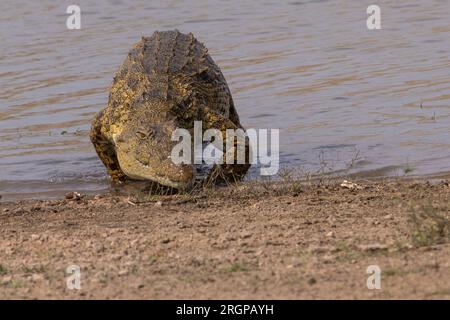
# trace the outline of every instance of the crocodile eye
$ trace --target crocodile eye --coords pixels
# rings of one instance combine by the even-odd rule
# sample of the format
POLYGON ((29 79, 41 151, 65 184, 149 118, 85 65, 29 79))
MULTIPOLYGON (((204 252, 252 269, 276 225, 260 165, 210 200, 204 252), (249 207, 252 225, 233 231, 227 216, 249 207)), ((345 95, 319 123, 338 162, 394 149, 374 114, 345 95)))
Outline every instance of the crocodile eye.
POLYGON ((141 131, 137 131, 136 134, 137 137, 141 139, 143 139, 147 138, 147 134, 145 132, 141 131))
POLYGON ((140 130, 136 131, 136 134, 138 138, 142 139, 146 139, 153 136, 153 134, 154 134, 152 129, 148 129, 146 130, 140 130))

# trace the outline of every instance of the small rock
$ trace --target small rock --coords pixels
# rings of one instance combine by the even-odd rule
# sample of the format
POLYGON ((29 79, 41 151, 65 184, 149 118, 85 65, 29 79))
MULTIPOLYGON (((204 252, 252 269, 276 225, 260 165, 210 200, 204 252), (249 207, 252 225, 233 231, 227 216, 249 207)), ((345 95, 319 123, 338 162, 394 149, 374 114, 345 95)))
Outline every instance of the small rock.
POLYGON ((344 180, 343 181, 340 186, 344 188, 346 188, 352 190, 358 190, 363 189, 363 187, 357 184, 350 181, 344 180))
POLYGON ((33 240, 34 241, 39 239, 40 237, 40 236, 36 234, 32 234, 30 237, 32 241, 33 240))
POLYGON ((128 270, 121 270, 118 272, 118 276, 124 276, 128 275, 129 271, 128 273, 128 270))
POLYGON ((335 235, 336 234, 332 231, 329 232, 325 235, 328 237, 334 237, 335 235))
POLYGON ((156 207, 161 207, 163 203, 161 202, 163 201, 159 201, 155 202, 155 204, 156 207))
POLYGON ((313 285, 317 283, 317 280, 313 277, 312 277, 308 280, 308 284, 311 285, 313 285))
POLYGON ((109 257, 113 260, 116 261, 116 260, 120 260, 123 256, 122 254, 113 254, 109 257))
POLYGON ((41 274, 34 274, 31 276, 31 280, 34 282, 36 282, 44 280, 44 276, 41 274))
POLYGON ((65 195, 65 197, 66 199, 71 200, 79 200, 83 197, 82 196, 80 193, 76 192, 70 192, 65 195))
POLYGON ((70 193, 65 194, 65 199, 69 199, 67 200, 72 199, 73 199, 73 195, 74 196, 72 192, 68 192, 70 193))

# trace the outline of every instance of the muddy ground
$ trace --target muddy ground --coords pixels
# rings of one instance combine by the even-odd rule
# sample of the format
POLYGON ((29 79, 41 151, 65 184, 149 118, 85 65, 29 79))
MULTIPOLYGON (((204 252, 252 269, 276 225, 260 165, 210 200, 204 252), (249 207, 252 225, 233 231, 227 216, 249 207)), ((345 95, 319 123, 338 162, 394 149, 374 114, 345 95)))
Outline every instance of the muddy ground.
POLYGON ((53 299, 129 299, 344 299, 397 299, 401 298, 426 299, 450 299, 450 188, 447 182, 436 183, 407 181, 363 182, 359 181, 357 185, 340 186, 337 182, 301 185, 293 182, 271 183, 250 183, 187 195, 155 196, 116 194, 89 196, 67 195, 72 199, 52 200, 33 200, 0 204, 0 298, 53 299), (66 267, 77 264, 81 270, 81 290, 68 290, 66 267), (366 269, 371 265, 377 265, 381 270, 381 289, 368 290, 366 269))

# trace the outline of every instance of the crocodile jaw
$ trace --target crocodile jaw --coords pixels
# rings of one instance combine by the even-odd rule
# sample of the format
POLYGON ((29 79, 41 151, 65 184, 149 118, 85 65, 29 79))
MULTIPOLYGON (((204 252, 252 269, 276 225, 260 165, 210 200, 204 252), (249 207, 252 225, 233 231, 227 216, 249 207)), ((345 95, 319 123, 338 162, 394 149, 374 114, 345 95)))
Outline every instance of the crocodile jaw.
POLYGON ((189 187, 192 183, 192 181, 182 182, 184 181, 174 181, 170 179, 155 172, 151 167, 144 164, 135 159, 126 152, 117 152, 117 157, 121 168, 125 175, 132 179, 136 180, 153 181, 165 186, 177 189, 185 189, 189 187))

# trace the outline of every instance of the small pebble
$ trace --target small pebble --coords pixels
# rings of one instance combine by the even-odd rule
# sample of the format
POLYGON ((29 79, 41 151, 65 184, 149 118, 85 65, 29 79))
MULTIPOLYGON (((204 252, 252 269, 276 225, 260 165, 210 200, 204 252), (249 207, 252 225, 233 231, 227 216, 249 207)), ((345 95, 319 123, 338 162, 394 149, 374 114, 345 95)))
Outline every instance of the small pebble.
POLYGON ((124 276, 128 275, 128 270, 121 270, 118 272, 118 276, 124 276))
POLYGON ((44 280, 44 276, 40 274, 34 274, 31 276, 31 280, 34 282, 35 282, 39 281, 44 280))
POLYGON ((77 200, 81 199, 82 195, 80 193, 76 192, 70 192, 66 194, 65 197, 68 200, 77 200))

